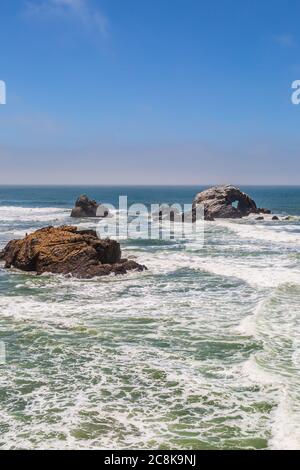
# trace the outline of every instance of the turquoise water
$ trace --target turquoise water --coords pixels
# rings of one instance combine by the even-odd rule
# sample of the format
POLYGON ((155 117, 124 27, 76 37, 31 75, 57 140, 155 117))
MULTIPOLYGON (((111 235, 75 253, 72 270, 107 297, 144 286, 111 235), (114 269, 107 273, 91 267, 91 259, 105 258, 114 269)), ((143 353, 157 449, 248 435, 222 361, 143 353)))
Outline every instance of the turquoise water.
MULTIPOLYGON (((217 449, 236 448, 300 448, 300 204, 300 187, 243 187, 261 206, 271 208, 274 213, 293 216, 288 220, 258 222, 252 219, 206 223, 204 248, 186 241, 126 240, 122 242, 123 251, 149 267, 147 272, 85 281, 48 275, 40 277, 0 268, 0 338, 6 345, 6 364, 0 365, 0 447, 4 449, 17 448, 105 448, 217 449)), ((128 195, 129 203, 190 203, 201 187, 104 187, 100 188, 60 187, 0 187, 0 249, 9 240, 46 225, 74 223, 68 216, 78 194, 85 192, 102 202, 116 204, 119 195, 128 195)), ((79 221, 80 226, 92 225, 92 221, 79 221)))

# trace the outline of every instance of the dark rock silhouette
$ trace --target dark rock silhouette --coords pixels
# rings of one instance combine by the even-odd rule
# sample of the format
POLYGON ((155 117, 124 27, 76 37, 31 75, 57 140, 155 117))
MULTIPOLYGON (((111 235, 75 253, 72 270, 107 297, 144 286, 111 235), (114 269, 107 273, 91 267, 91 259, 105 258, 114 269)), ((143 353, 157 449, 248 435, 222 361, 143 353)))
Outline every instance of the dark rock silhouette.
POLYGON ((266 214, 271 214, 271 210, 264 208, 258 208, 257 211, 257 213, 266 214))
POLYGON ((120 244, 116 241, 107 239, 103 240, 98 238, 96 232, 92 230, 78 231, 76 227, 70 226, 62 226, 57 228, 51 227, 47 227, 36 231, 20 240, 11 240, 0 254, 0 258, 5 261, 5 268, 9 268, 14 267, 21 270, 29 272, 33 271, 39 274, 47 273, 66 274, 71 274, 79 278, 91 278, 97 276, 107 275, 111 273, 120 274, 124 274, 130 270, 136 270, 141 271, 147 268, 139 264, 134 261, 121 258, 121 253, 120 244))
POLYGON ((87 195, 81 195, 77 200, 73 209, 72 208, 71 217, 75 218, 94 217, 108 217, 109 213, 108 209, 104 206, 98 203, 94 200, 89 199, 87 195))
POLYGON ((208 189, 197 194, 193 203, 193 210, 195 211, 198 205, 202 204, 204 208, 204 216, 205 220, 213 220, 216 218, 239 218, 247 216, 251 213, 266 213, 267 209, 258 209, 254 200, 248 195, 232 185, 224 185, 222 186, 216 186, 208 189))
POLYGON ((158 212, 156 212, 152 214, 153 220, 157 221, 158 220, 164 220, 173 222, 175 221, 179 222, 183 220, 183 215, 180 211, 176 206, 170 206, 166 204, 162 204, 158 212))

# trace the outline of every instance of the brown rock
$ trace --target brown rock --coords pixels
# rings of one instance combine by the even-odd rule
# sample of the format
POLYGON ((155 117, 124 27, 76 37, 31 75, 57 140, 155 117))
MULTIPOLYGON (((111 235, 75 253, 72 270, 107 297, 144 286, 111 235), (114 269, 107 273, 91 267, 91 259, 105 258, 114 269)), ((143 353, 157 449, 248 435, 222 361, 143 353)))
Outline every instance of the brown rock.
POLYGON ((104 206, 98 203, 94 200, 89 199, 86 195, 81 195, 77 200, 73 209, 72 208, 71 217, 75 218, 98 217, 108 217, 109 213, 108 209, 104 206))
POLYGON ((231 185, 225 185, 223 186, 216 186, 208 189, 197 194, 194 200, 193 205, 194 210, 201 203, 204 207, 204 216, 205 220, 212 220, 216 218, 240 218, 248 215, 251 213, 257 213, 257 207, 255 201, 239 189, 231 185))
POLYGON ((62 226, 57 228, 49 227, 38 230, 21 240, 13 240, 8 243, 2 253, 2 258, 5 262, 5 268, 13 267, 25 271, 32 271, 38 274, 46 273, 71 274, 80 278, 88 278, 105 275, 112 273, 123 274, 130 270, 143 270, 147 268, 133 261, 121 260, 121 253, 120 244, 116 241, 107 239, 103 240, 98 238, 96 232, 92 230, 78 231, 76 227, 72 226, 62 226))

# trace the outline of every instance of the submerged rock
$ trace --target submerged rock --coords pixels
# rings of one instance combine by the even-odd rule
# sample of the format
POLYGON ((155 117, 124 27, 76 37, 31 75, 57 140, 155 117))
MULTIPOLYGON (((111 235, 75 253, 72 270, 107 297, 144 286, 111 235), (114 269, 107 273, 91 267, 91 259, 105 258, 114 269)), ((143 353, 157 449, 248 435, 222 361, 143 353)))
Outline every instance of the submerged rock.
POLYGON ((57 228, 51 227, 47 227, 36 231, 27 236, 23 239, 10 241, 0 254, 0 259, 5 260, 5 268, 9 268, 14 267, 21 270, 29 272, 35 272, 40 275, 44 273, 71 274, 79 278, 91 278, 95 276, 100 276, 107 275, 111 273, 120 274, 124 274, 130 270, 144 271, 146 267, 137 263, 134 261, 121 258, 121 253, 120 244, 116 241, 108 239, 103 240, 98 238, 96 232, 92 230, 78 231, 76 227, 72 226, 62 226, 57 228))
POLYGON ((106 217, 110 214, 107 208, 101 204, 99 204, 94 200, 89 199, 87 195, 81 195, 77 200, 73 209, 72 208, 71 217, 75 218, 94 217, 106 217))
POLYGON ((197 194, 194 200, 193 205, 194 211, 201 203, 204 207, 204 216, 205 220, 212 220, 216 218, 240 218, 248 215, 252 213, 259 213, 268 210, 266 209, 258 209, 254 200, 250 196, 243 192, 238 188, 231 185, 225 185, 221 186, 215 186, 197 194))
POLYGON ((272 217, 272 220, 275 221, 279 221, 279 217, 275 215, 275 216, 272 217))

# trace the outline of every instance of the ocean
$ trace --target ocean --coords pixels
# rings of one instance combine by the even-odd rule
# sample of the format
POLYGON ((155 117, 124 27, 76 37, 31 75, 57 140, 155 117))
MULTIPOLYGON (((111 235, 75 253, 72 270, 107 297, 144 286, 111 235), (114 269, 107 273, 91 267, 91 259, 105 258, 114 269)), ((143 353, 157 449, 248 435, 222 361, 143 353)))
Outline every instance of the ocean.
MULTIPOLYGON (((0 449, 296 449, 300 447, 300 187, 242 187, 260 206, 270 208, 275 214, 292 216, 287 220, 220 220, 205 223, 205 245, 198 247, 186 240, 166 240, 132 239, 122 240, 122 251, 148 267, 146 272, 87 280, 51 275, 38 276, 0 268, 0 340, 5 346, 7 362, 0 364, 0 449)), ((1 186, 0 191, 0 250, 10 240, 47 225, 75 224, 69 215, 76 198, 84 192, 101 202, 117 204, 119 195, 128 195, 128 203, 190 203, 201 187, 25 187, 1 186)), ((79 220, 78 226, 93 226, 93 221, 79 220)))

